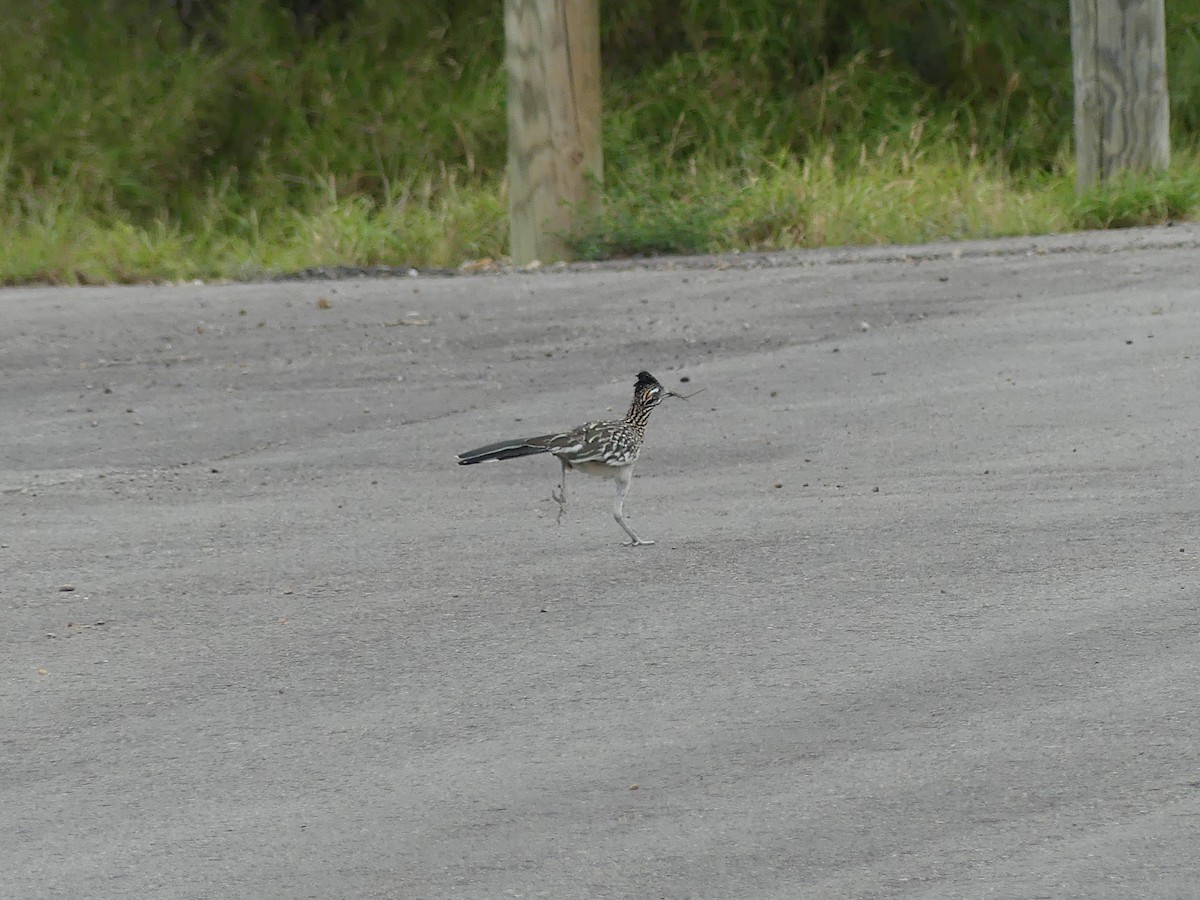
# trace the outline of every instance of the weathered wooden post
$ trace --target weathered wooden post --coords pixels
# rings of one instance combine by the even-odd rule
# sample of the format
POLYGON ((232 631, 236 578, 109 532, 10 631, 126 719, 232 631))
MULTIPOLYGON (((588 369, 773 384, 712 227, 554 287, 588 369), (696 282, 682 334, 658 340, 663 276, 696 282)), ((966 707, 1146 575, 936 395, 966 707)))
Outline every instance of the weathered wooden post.
POLYGON ((510 251, 514 263, 549 262, 566 258, 569 251, 563 236, 571 231, 579 216, 591 213, 599 199, 596 187, 602 176, 600 72, 599 0, 504 0, 506 42, 510 251))
POLYGON ((1165 169, 1169 162, 1169 103, 1166 72, 1164 0, 1070 0, 1071 32, 1075 96, 1074 111, 1077 170, 1076 190, 1080 192, 1122 170, 1148 171, 1165 169))

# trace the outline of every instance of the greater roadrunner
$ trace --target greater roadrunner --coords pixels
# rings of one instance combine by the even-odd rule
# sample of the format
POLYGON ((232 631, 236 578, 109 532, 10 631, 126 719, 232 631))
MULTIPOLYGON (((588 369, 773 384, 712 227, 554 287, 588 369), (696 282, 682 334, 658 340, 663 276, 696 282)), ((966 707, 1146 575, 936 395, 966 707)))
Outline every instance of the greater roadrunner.
POLYGON ((560 460, 562 467, 562 482, 552 493, 552 497, 559 506, 558 521, 566 510, 566 473, 571 469, 612 479, 616 482, 616 495, 613 510, 615 520, 631 539, 625 546, 650 545, 655 541, 640 539, 624 519, 623 502, 629 488, 633 469, 644 440, 645 428, 651 412, 666 396, 685 397, 665 389, 649 372, 641 371, 638 376, 631 405, 624 420, 589 422, 569 431, 492 443, 458 455, 459 465, 469 465, 492 460, 502 460, 542 453, 551 453, 560 460))

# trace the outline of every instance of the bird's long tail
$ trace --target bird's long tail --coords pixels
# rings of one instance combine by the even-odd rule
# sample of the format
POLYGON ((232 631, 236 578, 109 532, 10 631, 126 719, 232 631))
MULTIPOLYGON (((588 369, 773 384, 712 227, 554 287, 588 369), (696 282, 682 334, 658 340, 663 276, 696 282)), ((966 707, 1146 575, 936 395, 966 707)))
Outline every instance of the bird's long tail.
POLYGON ((554 446, 550 439, 556 436, 548 435, 532 438, 523 438, 497 442, 458 454, 459 465, 469 465, 494 460, 504 460, 553 451, 554 446))

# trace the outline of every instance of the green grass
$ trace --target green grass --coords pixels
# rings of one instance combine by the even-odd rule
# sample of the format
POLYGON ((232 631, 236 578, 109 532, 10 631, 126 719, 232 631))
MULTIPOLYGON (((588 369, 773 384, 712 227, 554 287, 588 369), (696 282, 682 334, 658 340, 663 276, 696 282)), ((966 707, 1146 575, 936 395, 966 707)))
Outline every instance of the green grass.
MULTIPOLYGON (((274 0, 227 0, 204 7, 217 11, 185 28, 168 5, 152 0, 12 0, 0 27, 0 243, 0 283, 82 283, 247 276, 330 264, 456 266, 466 260, 503 257, 507 243, 501 5, 484 0, 448 3, 355 0, 329 5, 326 20, 297 20, 274 0)), ((822 3, 818 0, 631 0, 603 8, 606 179, 602 211, 569 237, 580 258, 983 237, 1143 224, 1196 216, 1200 201, 1200 0, 1167 4, 1175 162, 1162 177, 1127 177, 1078 199, 1074 194, 1070 147, 1070 67, 1066 3, 1042 0, 996 6, 979 0, 822 3)))
POLYGON ((1200 207, 1200 161, 1191 156, 1185 163, 1179 163, 1168 173, 1156 179, 1127 175, 1087 192, 1072 203, 1072 225, 1076 228, 1092 229, 1121 228, 1162 223, 1167 221, 1194 218, 1200 207))
POLYGON ((677 179, 670 190, 647 201, 647 191, 663 190, 662 182, 634 177, 613 188, 604 213, 577 235, 574 244, 578 256, 587 259, 652 252, 699 253, 732 250, 778 250, 854 244, 913 243, 1050 233, 1090 228, 1128 227, 1194 217, 1200 209, 1200 159, 1193 158, 1161 176, 1128 177, 1076 199, 1071 174, 1017 177, 994 163, 957 155, 939 147, 908 158, 902 153, 885 153, 854 167, 836 167, 829 156, 804 160, 787 158, 735 176, 726 170, 708 169, 677 179))
POLYGON ((508 228, 505 201, 497 190, 442 188, 433 200, 399 198, 381 206, 365 196, 335 197, 295 210, 284 210, 262 222, 253 210, 237 221, 231 221, 228 211, 214 208, 211 216, 189 227, 164 219, 140 224, 83 210, 61 199, 42 198, 42 204, 0 229, 0 281, 9 285, 35 281, 61 284, 253 277, 326 265, 389 265, 456 266, 468 259, 502 257, 508 228))

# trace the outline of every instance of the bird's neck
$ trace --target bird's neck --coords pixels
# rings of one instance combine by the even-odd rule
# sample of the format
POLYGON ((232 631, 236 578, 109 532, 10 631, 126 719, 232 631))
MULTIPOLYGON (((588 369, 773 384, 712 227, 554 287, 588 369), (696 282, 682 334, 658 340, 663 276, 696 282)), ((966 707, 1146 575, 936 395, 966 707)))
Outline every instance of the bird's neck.
POLYGON ((647 423, 653 407, 647 407, 640 403, 635 401, 629 409, 625 418, 625 424, 638 429, 644 429, 647 423))

